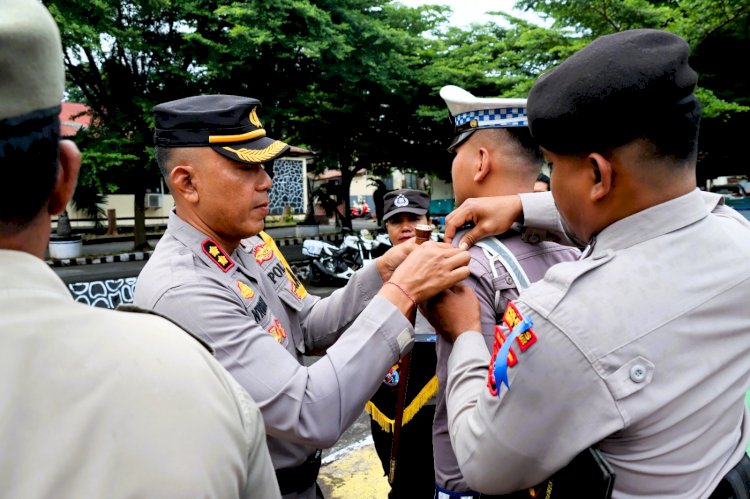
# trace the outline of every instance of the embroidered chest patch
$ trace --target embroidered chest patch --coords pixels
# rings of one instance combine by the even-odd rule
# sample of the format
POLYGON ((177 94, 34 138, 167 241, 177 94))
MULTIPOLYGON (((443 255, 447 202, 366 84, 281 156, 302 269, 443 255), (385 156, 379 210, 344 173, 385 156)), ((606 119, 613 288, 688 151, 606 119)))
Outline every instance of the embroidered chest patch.
POLYGON ((260 243, 254 247, 253 252, 254 257, 257 263, 260 264, 271 259, 274 253, 272 248, 268 244, 264 243, 260 243))
POLYGON ((234 266, 234 263, 231 259, 221 248, 217 243, 210 239, 206 239, 201 245, 203 251, 222 271, 226 272, 234 266))
POLYGON ((255 291, 248 285, 245 283, 241 281, 237 281, 237 286, 241 294, 245 299, 250 300, 255 295, 255 291))
POLYGON ((268 329, 269 334, 278 342, 283 344, 283 340, 287 338, 287 333, 278 319, 274 319, 273 323, 268 329))

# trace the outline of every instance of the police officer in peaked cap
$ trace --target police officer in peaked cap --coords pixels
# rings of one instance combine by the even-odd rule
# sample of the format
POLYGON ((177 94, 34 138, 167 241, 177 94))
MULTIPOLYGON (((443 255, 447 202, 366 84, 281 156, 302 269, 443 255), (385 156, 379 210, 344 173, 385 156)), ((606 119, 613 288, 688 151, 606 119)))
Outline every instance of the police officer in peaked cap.
POLYGON ((192 330, 214 348, 218 359, 257 401, 265 421, 270 451, 283 498, 312 498, 322 496, 316 482, 322 449, 330 447, 359 415, 391 366, 413 347, 414 337, 412 322, 418 304, 467 276, 468 253, 436 242, 418 247, 412 242, 398 246, 354 274, 346 286, 324 299, 310 295, 294 274, 275 242, 263 229, 272 181, 264 167, 286 151, 287 144, 269 137, 261 121, 261 104, 257 99, 228 95, 200 95, 160 104, 154 108, 156 157, 176 202, 165 233, 138 279, 134 302, 160 312, 192 330), (303 364, 303 354, 325 350, 326 354, 310 367, 303 364))
MULTIPOLYGON (((694 94, 698 74, 689 65, 689 46, 682 38, 662 30, 640 29, 601 36, 537 80, 528 97, 529 125, 551 168, 551 192, 471 200, 447 217, 446 238, 453 238, 456 228, 469 219, 477 224, 461 238, 468 245, 489 233, 501 231, 523 215, 524 226, 586 246, 581 260, 552 266, 542 279, 521 292, 508 319, 493 360, 480 334, 476 299, 468 292, 447 293, 437 307, 447 337, 454 342, 450 358, 447 393, 450 433, 462 473, 471 487, 487 494, 507 493, 536 485, 571 462, 583 450, 593 445, 615 473, 612 497, 671 497, 710 498, 746 497, 750 475, 746 450, 750 436, 750 416, 744 400, 750 381, 750 307, 746 306, 750 290, 750 223, 715 195, 696 189, 696 165, 700 106, 694 94), (511 366, 509 353, 518 361, 511 366)), ((583 492, 597 477, 582 475, 568 497, 594 497, 583 492)))

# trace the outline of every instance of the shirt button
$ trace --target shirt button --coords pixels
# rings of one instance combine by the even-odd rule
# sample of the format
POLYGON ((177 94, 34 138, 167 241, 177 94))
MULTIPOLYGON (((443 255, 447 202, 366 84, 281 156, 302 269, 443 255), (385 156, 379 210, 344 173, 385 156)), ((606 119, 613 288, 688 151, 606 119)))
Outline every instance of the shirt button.
POLYGON ((506 276, 505 280, 506 282, 506 284, 511 285, 513 284, 513 278, 510 276, 506 276))
POLYGON ((633 382, 639 383, 644 381, 646 377, 646 369, 643 365, 637 364, 632 366, 630 370, 630 377, 633 382))

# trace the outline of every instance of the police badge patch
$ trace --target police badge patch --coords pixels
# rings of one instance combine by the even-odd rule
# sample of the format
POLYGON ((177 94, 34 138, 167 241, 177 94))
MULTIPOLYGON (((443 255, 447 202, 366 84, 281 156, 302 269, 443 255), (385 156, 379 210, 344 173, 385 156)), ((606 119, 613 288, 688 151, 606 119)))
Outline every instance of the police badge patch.
POLYGON ((265 243, 262 243, 255 246, 253 250, 253 255, 257 263, 260 264, 271 259, 273 255, 273 250, 270 246, 265 243))
POLYGON ((402 207, 410 205, 408 200, 403 194, 399 194, 395 199, 393 203, 395 204, 393 205, 400 208, 402 207))
POLYGON ((287 333, 278 319, 274 319, 273 323, 268 329, 269 334, 281 344, 284 344, 284 341, 287 337, 287 333))
POLYGON ((254 290, 248 285, 247 284, 243 282, 238 280, 237 283, 238 288, 243 297, 248 300, 252 298, 255 294, 254 290))

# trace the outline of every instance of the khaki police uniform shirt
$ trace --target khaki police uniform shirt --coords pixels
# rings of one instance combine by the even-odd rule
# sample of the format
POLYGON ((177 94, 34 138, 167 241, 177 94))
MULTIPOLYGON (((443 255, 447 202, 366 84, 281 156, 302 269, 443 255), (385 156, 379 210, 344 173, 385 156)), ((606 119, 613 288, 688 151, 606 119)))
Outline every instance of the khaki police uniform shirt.
POLYGON ((22 499, 71 498, 276 498, 280 496, 267 447, 260 411, 244 391, 197 340, 168 321, 155 315, 118 312, 75 303, 65 285, 43 261, 27 253, 0 249, 0 379, 4 380, 0 396, 0 480, 2 497, 22 499))
MULTIPOLYGON (((743 398, 750 382, 750 306, 750 222, 720 203, 721 198, 696 191, 622 219, 604 229, 579 261, 555 265, 515 301, 519 317, 532 319, 534 340, 524 352, 512 344, 518 363, 507 370, 510 388, 498 384, 499 396, 492 396, 488 388, 488 348, 481 334, 469 332, 458 337, 450 357, 447 393, 450 434, 463 473, 471 487, 489 493, 505 493, 537 483, 564 466, 582 450, 597 443, 616 473, 613 498, 707 498, 722 478, 741 458, 750 438, 750 422, 743 398)), ((534 224, 534 198, 524 199, 526 222, 534 224)))
MULTIPOLYGON (((346 286, 325 299, 311 296, 295 278, 272 239, 256 236, 245 239, 231 255, 227 255, 205 235, 171 212, 167 230, 137 280, 135 298, 136 305, 155 310, 175 320, 212 346, 218 359, 251 395, 261 409, 265 422, 271 456, 276 469, 298 466, 318 448, 329 448, 362 412, 368 399, 376 390, 388 370, 413 344, 414 329, 400 311, 386 299, 376 296, 383 283, 375 265, 368 265, 354 274, 346 286), (303 353, 326 350, 326 354, 308 368, 303 363, 303 353)), ((314 497, 314 489, 300 497, 314 497)))
MULTIPOLYGON (((501 319, 507 302, 518 297, 518 292, 513 278, 501 263, 494 262, 498 277, 494 276, 486 255, 480 247, 474 246, 468 248, 472 258, 468 266, 472 275, 462 283, 473 289, 479 300, 480 304, 482 331, 487 347, 491 351, 494 339, 495 326, 501 319), (495 305, 495 292, 500 291, 500 305, 495 305)), ((452 345, 441 337, 437 337, 437 359, 438 390, 436 411, 433 428, 433 442, 436 482, 441 487, 455 491, 465 491, 469 488, 462 476, 451 445, 449 434, 445 395, 445 388, 447 380, 447 365, 452 345)), ((559 262, 576 260, 581 255, 578 249, 549 242, 541 242, 534 244, 526 243, 517 232, 511 232, 498 238, 516 258, 531 282, 540 280, 548 268, 559 262)), ((458 233, 454 239, 454 247, 460 241, 462 233, 458 233)))

